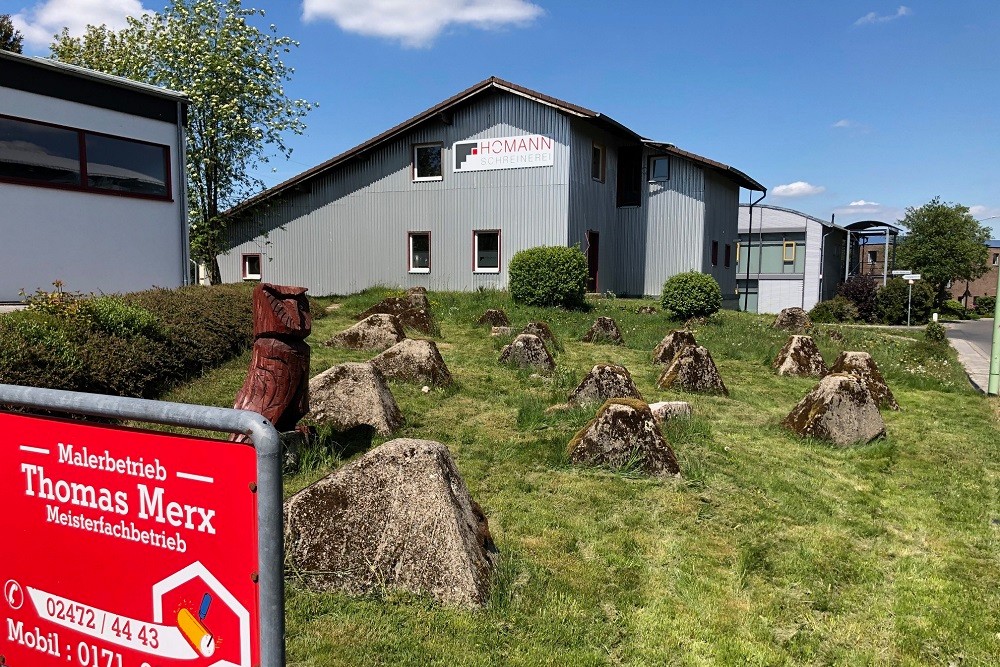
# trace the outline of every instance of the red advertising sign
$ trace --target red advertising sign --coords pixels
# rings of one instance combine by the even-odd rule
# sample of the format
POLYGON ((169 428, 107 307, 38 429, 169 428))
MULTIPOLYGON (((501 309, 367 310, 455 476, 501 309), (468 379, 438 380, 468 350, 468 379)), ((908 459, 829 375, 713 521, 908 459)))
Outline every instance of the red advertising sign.
POLYGON ((0 584, 4 585, 0 608, 0 664, 9 667, 248 667, 259 664, 259 611, 257 583, 256 453, 252 446, 222 441, 0 413, 0 584))

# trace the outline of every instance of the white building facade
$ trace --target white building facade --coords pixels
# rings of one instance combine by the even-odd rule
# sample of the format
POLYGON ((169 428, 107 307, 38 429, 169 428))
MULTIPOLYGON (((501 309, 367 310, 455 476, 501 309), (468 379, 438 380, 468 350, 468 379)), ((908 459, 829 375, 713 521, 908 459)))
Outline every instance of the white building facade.
POLYGON ((800 307, 808 311, 820 301, 833 298, 844 278, 846 230, 834 224, 795 210, 774 206, 741 204, 739 208, 739 246, 737 254, 737 287, 740 309, 760 313, 776 313, 787 307, 800 307))
POLYGON ((61 281, 67 290, 100 293, 128 292, 155 287, 176 287, 188 281, 184 139, 185 97, 177 93, 53 61, 0 51, 0 235, 0 302, 17 302, 21 291, 50 290, 54 281, 61 281))

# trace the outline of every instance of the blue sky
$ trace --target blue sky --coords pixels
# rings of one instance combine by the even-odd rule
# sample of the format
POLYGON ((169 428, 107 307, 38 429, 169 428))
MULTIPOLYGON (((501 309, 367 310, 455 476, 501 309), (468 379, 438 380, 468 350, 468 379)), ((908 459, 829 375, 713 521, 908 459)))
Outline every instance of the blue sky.
MULTIPOLYGON (((919 206, 935 196, 970 206, 975 217, 1000 216, 1000 84, 997 50, 1000 28, 996 0, 908 1, 905 5, 877 0, 721 2, 717 1, 592 2, 585 0, 262 0, 243 4, 262 8, 281 32, 302 42, 285 60, 297 70, 287 93, 320 104, 307 118, 307 134, 290 137, 291 161, 277 160, 263 177, 270 186, 361 142, 492 74, 603 113, 642 134, 735 166, 769 187, 767 202, 847 223, 859 219, 897 220, 908 206, 919 206)), ((86 22, 119 24, 125 14, 161 7, 162 0, 0 0, 0 13, 10 13, 28 38, 26 53, 45 56, 50 35, 66 24, 78 32, 86 22)), ((1000 237, 1000 219, 993 219, 994 238, 1000 237)))

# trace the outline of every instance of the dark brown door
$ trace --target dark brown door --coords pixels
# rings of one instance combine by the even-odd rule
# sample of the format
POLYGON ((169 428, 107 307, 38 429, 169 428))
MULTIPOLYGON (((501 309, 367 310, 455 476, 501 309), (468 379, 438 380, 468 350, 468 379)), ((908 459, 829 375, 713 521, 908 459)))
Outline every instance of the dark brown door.
POLYGON ((593 293, 598 291, 598 269, 599 247, 599 233, 588 229, 587 234, 587 253, 588 272, 587 291, 593 293))

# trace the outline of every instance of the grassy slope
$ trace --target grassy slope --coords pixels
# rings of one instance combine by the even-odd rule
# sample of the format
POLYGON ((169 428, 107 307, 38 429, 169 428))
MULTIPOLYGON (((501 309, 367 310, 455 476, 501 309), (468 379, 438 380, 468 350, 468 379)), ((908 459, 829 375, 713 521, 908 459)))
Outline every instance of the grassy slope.
MULTIPOLYGON (((590 314, 516 308, 498 294, 431 294, 442 332, 438 346, 460 386, 424 395, 415 386, 392 385, 408 423, 399 435, 439 440, 449 446, 474 496, 485 510, 502 557, 491 605, 475 613, 438 608, 421 597, 393 595, 356 599, 308 592, 290 580, 287 599, 289 665, 574 665, 991 664, 1000 652, 1000 593, 997 588, 997 425, 987 400, 971 392, 951 352, 935 355, 903 334, 844 328, 842 343, 821 332, 815 337, 828 362, 842 349, 871 350, 904 410, 885 414, 889 437, 872 445, 842 450, 798 439, 777 424, 814 382, 773 376, 768 365, 786 338, 761 317, 724 312, 696 330, 697 340, 711 350, 732 393, 729 399, 657 391, 657 368, 648 361, 652 348, 673 325, 662 315, 636 315, 634 301, 601 301, 590 314), (628 472, 570 467, 564 446, 593 411, 575 410, 546 415, 543 409, 562 400, 595 362, 611 361, 627 365, 647 400, 689 399, 696 417, 665 429, 681 463, 684 480, 654 481, 628 472), (503 306, 518 326, 536 318, 548 321, 561 342, 555 378, 546 381, 496 365, 499 342, 471 324, 486 307, 503 306), (575 343, 596 316, 615 316, 629 344, 620 348, 575 343)), ((321 347, 323 339, 352 323, 350 316, 385 295, 377 290, 340 300, 343 307, 313 327, 313 372, 367 355, 321 347)), ((172 399, 229 405, 247 367, 245 357, 168 397, 172 399)), ((318 478, 328 467, 320 467, 285 480, 288 493, 318 478)))

